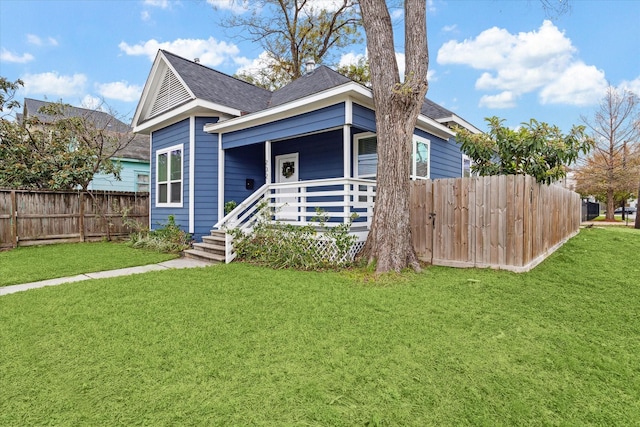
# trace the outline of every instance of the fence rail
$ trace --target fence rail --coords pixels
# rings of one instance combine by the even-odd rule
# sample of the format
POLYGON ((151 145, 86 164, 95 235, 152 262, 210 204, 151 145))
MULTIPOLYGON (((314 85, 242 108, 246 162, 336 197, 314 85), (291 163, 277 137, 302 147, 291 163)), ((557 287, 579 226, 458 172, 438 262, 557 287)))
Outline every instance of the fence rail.
POLYGON ((431 180, 411 182, 411 217, 413 245, 420 259, 435 265, 462 267, 489 267, 520 271, 527 271, 539 263, 563 243, 578 232, 581 218, 581 200, 578 194, 558 186, 538 184, 531 176, 493 176, 483 177, 431 180))
POLYGON ((149 218, 149 197, 147 193, 113 192, 52 191, 0 189, 0 249, 31 245, 109 239, 116 239, 128 235, 130 231, 124 222, 124 215, 144 226, 148 226, 149 218))

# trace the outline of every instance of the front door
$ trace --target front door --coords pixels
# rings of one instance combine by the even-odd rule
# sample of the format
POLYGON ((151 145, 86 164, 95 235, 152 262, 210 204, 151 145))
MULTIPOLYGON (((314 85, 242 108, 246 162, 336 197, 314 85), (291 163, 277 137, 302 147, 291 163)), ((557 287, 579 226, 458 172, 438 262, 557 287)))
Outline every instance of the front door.
MULTIPOLYGON (((299 157, 298 153, 292 153, 290 154, 275 156, 276 172, 276 183, 281 183, 298 182, 299 172, 299 157)), ((299 200, 296 196, 298 192, 298 188, 287 188, 278 190, 279 194, 293 193, 295 195, 287 196, 278 196, 276 200, 277 205, 276 212, 276 220, 292 220, 297 221, 299 209, 297 206, 290 206, 299 200)))

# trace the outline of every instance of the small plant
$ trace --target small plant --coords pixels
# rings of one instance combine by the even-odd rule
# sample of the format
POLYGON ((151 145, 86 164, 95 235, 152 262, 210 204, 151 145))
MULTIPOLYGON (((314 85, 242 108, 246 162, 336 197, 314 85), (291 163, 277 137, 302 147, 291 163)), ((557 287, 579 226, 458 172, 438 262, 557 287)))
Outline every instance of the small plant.
POLYGON ((237 207, 237 202, 233 200, 229 201, 224 204, 224 209, 225 215, 227 215, 237 207))
POLYGON ((135 248, 144 248, 166 253, 177 253, 189 248, 191 243, 191 235, 183 231, 175 222, 175 217, 169 214, 167 224, 159 224, 161 227, 154 230, 150 230, 145 228, 141 228, 138 223, 138 229, 134 229, 130 236, 129 245, 135 248))

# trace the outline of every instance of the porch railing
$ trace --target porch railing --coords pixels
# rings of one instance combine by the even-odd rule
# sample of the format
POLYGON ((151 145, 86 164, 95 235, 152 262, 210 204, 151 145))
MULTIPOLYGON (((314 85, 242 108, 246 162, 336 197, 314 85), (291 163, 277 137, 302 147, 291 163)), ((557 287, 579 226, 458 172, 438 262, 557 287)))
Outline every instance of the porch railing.
MULTIPOLYGON (((246 233, 251 231, 258 220, 266 216, 269 220, 294 225, 318 225, 318 210, 322 213, 324 227, 330 227, 352 221, 351 232, 358 235, 358 240, 364 241, 371 225, 376 191, 376 181, 361 179, 332 178, 326 179, 264 185, 242 202, 231 212, 214 225, 214 229, 225 231, 235 229, 239 229, 246 233)), ((227 263, 235 258, 232 247, 231 236, 227 234, 227 263)))

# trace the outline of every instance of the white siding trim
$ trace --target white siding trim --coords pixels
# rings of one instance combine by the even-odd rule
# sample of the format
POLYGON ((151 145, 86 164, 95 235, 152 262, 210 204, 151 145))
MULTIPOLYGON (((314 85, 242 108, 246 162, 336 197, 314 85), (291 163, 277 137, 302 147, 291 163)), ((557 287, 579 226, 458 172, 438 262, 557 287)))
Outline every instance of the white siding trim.
POLYGON ((191 115, 189 125, 189 172, 190 170, 189 177, 189 233, 193 234, 195 229, 195 117, 191 115))

